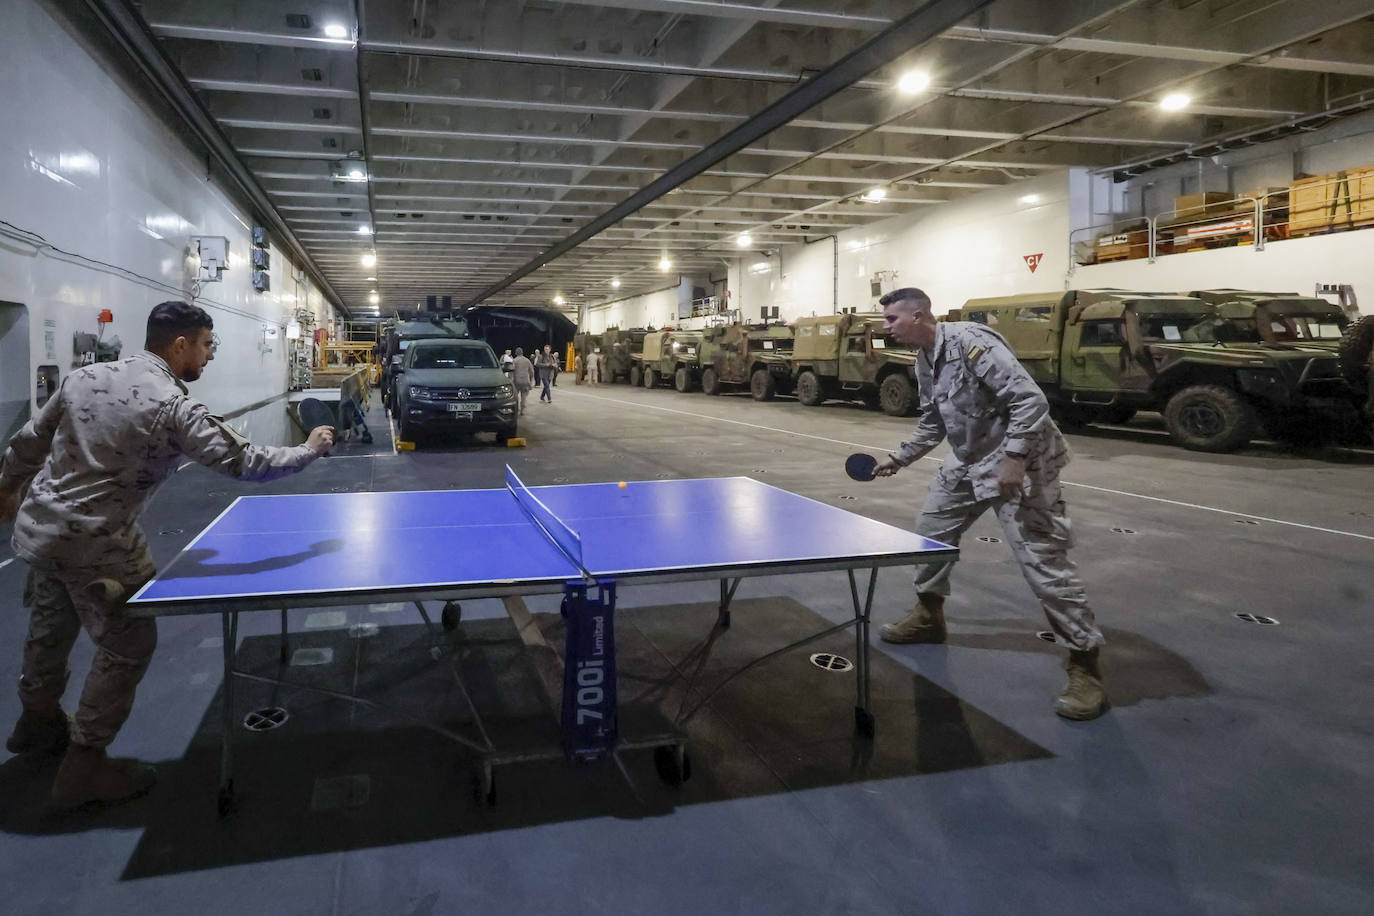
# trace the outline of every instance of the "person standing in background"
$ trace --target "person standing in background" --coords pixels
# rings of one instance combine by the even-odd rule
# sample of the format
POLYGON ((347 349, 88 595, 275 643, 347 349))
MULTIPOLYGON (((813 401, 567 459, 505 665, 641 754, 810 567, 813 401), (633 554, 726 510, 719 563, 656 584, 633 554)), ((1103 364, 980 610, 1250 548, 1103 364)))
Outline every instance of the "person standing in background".
POLYGON ((551 403, 552 399, 550 389, 556 369, 556 361, 550 345, 546 344, 536 356, 534 364, 537 373, 538 381, 541 385, 540 401, 551 403))
POLYGON ((512 381, 519 396, 519 413, 524 414, 527 401, 528 393, 533 385, 535 376, 534 366, 528 358, 524 356, 522 348, 516 348, 512 363, 512 381))

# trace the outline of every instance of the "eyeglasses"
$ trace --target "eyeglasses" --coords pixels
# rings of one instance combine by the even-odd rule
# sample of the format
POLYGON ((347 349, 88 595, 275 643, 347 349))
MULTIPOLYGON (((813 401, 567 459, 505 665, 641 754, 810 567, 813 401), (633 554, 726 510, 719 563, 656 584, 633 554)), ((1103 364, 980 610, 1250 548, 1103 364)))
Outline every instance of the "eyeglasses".
POLYGON ((212 332, 212 337, 210 347, 211 352, 216 353, 220 345, 220 339, 217 334, 212 332))

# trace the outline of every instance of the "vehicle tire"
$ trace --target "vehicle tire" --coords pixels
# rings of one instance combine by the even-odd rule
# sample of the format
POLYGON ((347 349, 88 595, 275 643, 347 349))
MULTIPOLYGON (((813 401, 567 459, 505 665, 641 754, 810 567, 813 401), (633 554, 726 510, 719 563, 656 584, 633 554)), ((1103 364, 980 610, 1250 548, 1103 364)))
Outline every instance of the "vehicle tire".
POLYGON ((776 384, 772 373, 765 369, 758 369, 752 374, 750 382, 752 397, 758 401, 772 401, 776 394, 776 384))
POLYGON ((713 396, 719 395, 721 391, 719 378, 716 372, 713 368, 708 368, 703 370, 701 377, 701 388, 702 392, 708 395, 713 396))
POLYGON ((680 367, 675 371, 673 381, 675 390, 682 394, 692 390, 693 384, 692 376, 690 371, 684 367, 680 367))
POLYGON ((659 383, 659 374, 657 370, 652 368, 647 368, 644 370, 643 381, 644 388, 652 389, 658 387, 659 383))
POLYGON ((797 377, 796 389, 797 399, 806 406, 819 406, 824 399, 820 379, 811 370, 805 370, 797 377))
POLYGON ((879 391, 881 409, 886 414, 899 417, 910 416, 917 404, 916 387, 904 374, 894 373, 887 376, 881 384, 879 391))
POLYGON ((631 368, 629 374, 629 384, 633 387, 638 387, 642 385, 643 381, 643 373, 640 367, 637 365, 631 368))
POLYGON ((1231 452, 1244 446, 1254 436, 1258 421, 1253 407, 1233 390, 1217 385, 1195 385, 1181 389, 1170 398, 1164 409, 1165 425, 1170 435, 1186 448, 1197 451, 1214 452, 1231 452))
POLYGON ((1361 391, 1364 389, 1370 368, 1371 351, 1374 347, 1374 315, 1368 315, 1351 322, 1345 330, 1338 344, 1340 370, 1347 383, 1361 391))
POLYGON ((1061 429, 1072 430, 1080 430, 1090 422, 1091 417, 1088 411, 1079 405, 1069 403, 1050 401, 1050 414, 1052 419, 1061 429))
POLYGON ((398 435, 401 440, 414 443, 416 441, 417 431, 416 427, 402 419, 398 426, 398 435))
POLYGON ((506 444, 508 440, 518 435, 518 424, 514 424, 505 429, 499 430, 495 433, 495 442, 500 445, 506 444))

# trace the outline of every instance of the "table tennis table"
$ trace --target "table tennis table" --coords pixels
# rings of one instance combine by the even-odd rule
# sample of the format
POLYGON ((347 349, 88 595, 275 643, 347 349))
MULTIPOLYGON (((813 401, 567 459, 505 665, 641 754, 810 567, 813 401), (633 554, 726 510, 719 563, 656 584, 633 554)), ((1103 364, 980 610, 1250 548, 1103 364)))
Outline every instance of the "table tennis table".
MULTIPOLYGON (((335 493, 239 497, 127 603, 138 617, 220 612, 223 632, 224 702, 219 803, 221 814, 233 810, 233 684, 236 677, 316 691, 320 688, 235 670, 239 613, 277 609, 281 615, 281 665, 288 663, 287 609, 413 601, 433 639, 432 656, 442 658, 442 635, 424 602, 446 601, 441 621, 446 629, 456 625, 462 599, 501 598, 523 642, 547 663, 539 673, 552 707, 561 707, 562 757, 584 761, 625 749, 654 747, 660 774, 688 775, 682 727, 724 684, 764 661, 853 625, 856 630, 856 730, 872 738, 875 724, 869 706, 869 624, 878 567, 955 559, 958 548, 747 478, 680 479, 526 487, 508 466, 505 489, 335 493), (621 585, 719 579, 720 599, 713 631, 694 652, 693 682, 714 642, 728 630, 732 597, 744 577, 827 571, 847 572, 854 616, 769 652, 727 675, 690 708, 691 681, 670 734, 637 738, 618 735, 614 627, 615 591, 621 585), (561 593, 566 632, 561 665, 524 604, 523 596, 561 593), (855 573, 866 568, 870 573, 863 596, 855 573)), ((528 753, 502 755, 488 734, 455 665, 454 677, 477 726, 476 741, 435 724, 421 723, 478 753, 478 795, 491 798, 493 765, 533 759, 528 753)), ((324 690, 345 700, 367 701, 324 690)))

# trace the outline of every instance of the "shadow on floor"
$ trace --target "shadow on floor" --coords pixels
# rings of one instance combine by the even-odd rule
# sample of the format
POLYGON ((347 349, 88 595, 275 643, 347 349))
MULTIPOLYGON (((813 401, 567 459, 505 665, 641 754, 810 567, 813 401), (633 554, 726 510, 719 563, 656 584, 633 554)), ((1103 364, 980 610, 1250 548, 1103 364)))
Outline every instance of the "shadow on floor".
MULTIPOLYGON (((291 649, 330 650, 328 663, 278 669, 275 637, 249 637, 239 649, 240 669, 362 695, 387 705, 386 713, 300 689, 237 680, 235 722, 257 707, 281 706, 290 718, 275 731, 235 731, 237 812, 222 821, 215 812, 223 690, 213 700, 182 759, 159 764, 160 782, 148 797, 119 807, 55 814, 44 802, 57 762, 18 757, 0 767, 0 830, 38 834, 141 827, 145 832, 122 876, 126 879, 596 817, 640 818, 667 815, 680 806, 1047 758, 1050 752, 880 652, 872 654, 872 707, 877 718, 877 739, 856 738, 853 727, 854 673, 823 670, 808 660, 817 651, 853 658, 853 636, 844 631, 765 663, 730 682, 686 726, 693 776, 677 789, 658 780, 651 750, 622 753, 628 781, 611 762, 575 767, 554 760, 498 767, 495 807, 473 796, 474 753, 405 718, 424 719, 473 737, 477 734, 447 662, 454 659, 498 748, 556 745, 557 730, 509 620, 475 620, 448 637, 446 661, 429 660, 430 635, 420 626, 391 626, 361 637, 358 628, 292 634, 291 649)), ((712 628, 714 605, 696 604, 623 610, 617 619, 622 737, 663 730, 687 694, 674 670, 712 628)), ((790 598, 736 601, 732 627, 717 640, 690 698, 698 700, 734 668, 800 634, 824 629, 829 623, 790 598)), ((556 615, 536 615, 551 644, 561 645, 561 622, 556 615)))

